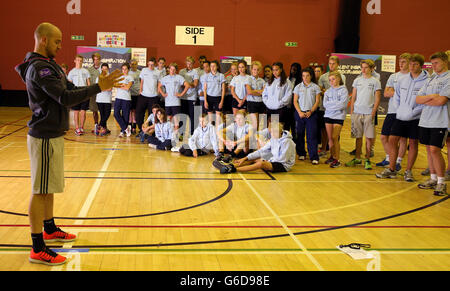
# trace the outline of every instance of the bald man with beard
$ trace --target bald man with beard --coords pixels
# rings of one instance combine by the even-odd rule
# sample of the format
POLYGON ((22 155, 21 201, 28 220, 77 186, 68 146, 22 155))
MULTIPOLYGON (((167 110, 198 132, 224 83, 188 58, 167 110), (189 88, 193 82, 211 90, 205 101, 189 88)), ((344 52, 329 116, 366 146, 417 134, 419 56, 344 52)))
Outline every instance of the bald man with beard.
POLYGON ((48 265, 58 265, 66 263, 66 258, 54 252, 47 247, 45 243, 54 241, 67 242, 74 241, 77 236, 65 232, 55 225, 53 212, 54 204, 54 193, 60 193, 64 191, 64 141, 63 137, 69 128, 69 113, 70 107, 87 100, 92 96, 105 90, 119 86, 117 82, 121 81, 121 71, 116 71, 107 76, 104 74, 100 76, 98 84, 80 88, 67 81, 66 76, 61 68, 54 60, 55 56, 62 47, 62 33, 60 29, 51 23, 41 23, 36 29, 34 33, 35 44, 33 52, 27 53, 24 61, 15 68, 26 85, 29 99, 29 106, 33 114, 28 124, 29 129, 27 139, 27 144, 31 162, 31 174, 32 190, 28 212, 31 230, 32 248, 29 259, 30 262, 48 265))

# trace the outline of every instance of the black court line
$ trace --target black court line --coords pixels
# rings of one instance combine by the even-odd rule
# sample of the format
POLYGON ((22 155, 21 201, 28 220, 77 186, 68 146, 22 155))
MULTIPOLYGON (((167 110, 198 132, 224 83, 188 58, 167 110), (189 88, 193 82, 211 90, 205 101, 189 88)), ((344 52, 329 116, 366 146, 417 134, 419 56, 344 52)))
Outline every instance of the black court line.
MULTIPOLYGON (((256 240, 287 237, 291 235, 285 233, 283 234, 278 234, 262 236, 241 238, 219 240, 184 242, 142 244, 114 245, 77 245, 72 248, 84 249, 82 248, 129 248, 152 247, 182 246, 191 245, 222 243, 227 243, 256 240)), ((388 216, 361 222, 338 226, 300 232, 294 232, 293 235, 302 235, 322 232, 354 227, 362 225, 369 224, 402 216, 417 212, 439 204, 449 199, 450 195, 426 205, 410 210, 388 216)), ((5 244, 0 244, 0 247, 31 247, 31 245, 5 244)), ((54 248, 61 248, 64 246, 57 245, 50 247, 54 248)))
MULTIPOLYGON (((134 215, 123 216, 101 217, 55 217, 55 219, 76 220, 106 220, 121 219, 136 218, 154 216, 166 214, 183 211, 203 206, 218 200, 229 194, 232 189, 233 185, 233 181, 231 179, 227 179, 228 183, 228 187, 223 193, 216 197, 207 201, 197 204, 177 209, 159 212, 153 213, 142 214, 134 215)), ((0 213, 19 216, 28 216, 27 214, 11 212, 9 211, 0 210, 0 213)))
POLYGON ((0 137, 0 140, 13 134, 22 130, 23 130, 23 129, 28 127, 28 125, 24 125, 26 126, 23 126, 18 129, 7 134, 4 134, 6 135, 0 137))

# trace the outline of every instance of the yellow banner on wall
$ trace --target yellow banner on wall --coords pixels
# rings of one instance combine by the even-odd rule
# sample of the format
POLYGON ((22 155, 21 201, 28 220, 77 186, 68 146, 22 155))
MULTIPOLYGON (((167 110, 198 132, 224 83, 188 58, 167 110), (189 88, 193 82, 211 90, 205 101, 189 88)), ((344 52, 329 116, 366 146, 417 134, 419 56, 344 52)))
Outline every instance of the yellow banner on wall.
POLYGON ((214 27, 189 26, 176 26, 175 35, 175 45, 184 45, 205 46, 214 46, 214 27))

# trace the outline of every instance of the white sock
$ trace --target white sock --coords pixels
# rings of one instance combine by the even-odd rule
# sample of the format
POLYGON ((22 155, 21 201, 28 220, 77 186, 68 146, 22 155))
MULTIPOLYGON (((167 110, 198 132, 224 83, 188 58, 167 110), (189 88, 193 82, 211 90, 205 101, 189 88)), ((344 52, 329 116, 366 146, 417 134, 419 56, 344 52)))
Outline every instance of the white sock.
POLYGON ((387 154, 385 158, 385 161, 389 162, 389 155, 387 154))
POLYGON ((445 180, 445 177, 437 177, 438 184, 444 184, 445 180))
POLYGON ((399 163, 399 165, 402 161, 402 158, 398 157, 397 159, 397 163, 399 163))
POLYGON ((437 174, 430 174, 430 179, 434 181, 437 181, 437 174))

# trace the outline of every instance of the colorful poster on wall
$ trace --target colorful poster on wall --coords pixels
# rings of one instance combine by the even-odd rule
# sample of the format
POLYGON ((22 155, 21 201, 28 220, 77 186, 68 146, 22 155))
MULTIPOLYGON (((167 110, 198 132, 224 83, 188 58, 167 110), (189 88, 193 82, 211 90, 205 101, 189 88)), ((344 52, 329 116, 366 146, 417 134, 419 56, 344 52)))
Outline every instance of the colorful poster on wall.
POLYGON ((252 59, 251 57, 237 56, 223 56, 221 57, 220 58, 220 70, 225 76, 226 77, 231 74, 230 70, 231 66, 232 63, 236 63, 240 60, 244 60, 247 62, 248 68, 248 72, 249 72, 252 59))
POLYGON ((340 64, 339 69, 341 73, 345 75, 346 79, 346 85, 350 94, 352 91, 352 86, 353 82, 357 77, 361 75, 360 61, 366 59, 372 59, 375 63, 375 71, 379 77, 381 83, 382 89, 382 95, 380 105, 377 113, 383 115, 387 113, 388 105, 389 100, 383 96, 384 89, 387 81, 390 75, 395 72, 396 64, 396 55, 380 55, 358 54, 351 54, 333 53, 334 56, 338 56, 340 60, 340 64))
POLYGON ((77 54, 84 56, 83 67, 89 67, 93 65, 93 61, 92 56, 94 53, 98 53, 102 56, 101 62, 109 64, 111 70, 120 69, 122 65, 127 62, 130 62, 132 53, 132 48, 117 48, 97 47, 77 46, 77 54))
POLYGON ((136 59, 138 62, 138 66, 141 67, 146 67, 147 65, 147 49, 145 48, 131 48, 131 59, 136 59))
POLYGON ((125 48, 126 46, 126 33, 116 32, 97 32, 97 46, 100 47, 118 47, 125 48))

